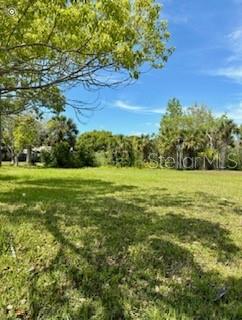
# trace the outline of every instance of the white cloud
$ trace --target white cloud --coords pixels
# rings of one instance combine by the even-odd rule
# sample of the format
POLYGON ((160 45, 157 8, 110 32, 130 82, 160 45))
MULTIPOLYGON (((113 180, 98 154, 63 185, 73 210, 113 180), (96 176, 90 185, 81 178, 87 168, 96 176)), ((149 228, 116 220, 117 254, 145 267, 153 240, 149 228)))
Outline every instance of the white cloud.
POLYGON ((228 38, 234 41, 235 41, 240 39, 241 41, 242 35, 242 28, 237 28, 239 29, 235 30, 228 35, 228 38))
POLYGON ((131 104, 128 102, 121 100, 117 100, 110 104, 110 105, 117 108, 130 112, 140 113, 145 114, 152 113, 157 114, 161 114, 165 112, 166 111, 162 108, 150 108, 138 105, 131 104))
POLYGON ((234 121, 238 123, 242 123, 242 102, 241 100, 238 104, 234 104, 227 106, 226 110, 226 114, 231 117, 234 121))
POLYGON ((163 108, 153 108, 155 109, 150 109, 150 112, 153 113, 161 114, 165 113, 165 109, 163 108))
POLYGON ((230 54, 227 58, 224 67, 221 67, 214 70, 211 70, 207 72, 206 73, 212 76, 219 76, 227 78, 237 82, 242 83, 242 26, 235 28, 231 33, 229 33, 226 37, 226 47, 230 50, 230 54))
POLYGON ((142 112, 143 110, 144 109, 140 106, 133 105, 128 103, 121 100, 116 100, 113 105, 118 108, 130 111, 137 112, 142 112))
POLYGON ((238 61, 242 62, 242 26, 239 26, 232 32, 227 36, 228 42, 228 48, 230 49, 231 53, 231 54, 227 60, 230 62, 238 61))
POLYGON ((222 76, 231 79, 235 81, 240 82, 242 83, 242 65, 237 67, 236 66, 230 67, 220 68, 216 70, 210 71, 209 74, 213 76, 222 76))
POLYGON ((225 114, 227 115, 237 123, 240 124, 242 124, 242 101, 239 102, 234 104, 232 104, 228 105, 223 108, 223 111, 215 111, 214 114, 218 117, 220 117, 225 114))

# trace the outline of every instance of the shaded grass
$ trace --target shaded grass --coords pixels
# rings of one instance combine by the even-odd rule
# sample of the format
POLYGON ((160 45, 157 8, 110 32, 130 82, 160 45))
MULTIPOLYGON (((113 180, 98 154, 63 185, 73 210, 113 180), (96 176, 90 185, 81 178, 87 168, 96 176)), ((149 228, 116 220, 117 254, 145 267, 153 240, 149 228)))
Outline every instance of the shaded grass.
POLYGON ((0 297, 0 319, 175 319, 242 319, 242 173, 212 172, 184 172, 130 169, 95 169, 73 170, 38 169, 16 169, 7 167, 0 169, 0 276, 1 280, 0 297))

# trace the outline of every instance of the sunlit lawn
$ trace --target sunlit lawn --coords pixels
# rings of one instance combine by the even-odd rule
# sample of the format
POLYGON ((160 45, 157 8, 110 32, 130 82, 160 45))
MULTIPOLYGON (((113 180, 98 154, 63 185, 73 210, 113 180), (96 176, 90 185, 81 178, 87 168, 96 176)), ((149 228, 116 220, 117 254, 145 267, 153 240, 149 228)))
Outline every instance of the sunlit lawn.
POLYGON ((202 319, 242 319, 242 172, 185 172, 145 169, 125 169, 105 168, 72 170, 15 168, 3 167, 0 172, 0 319, 58 319, 62 320, 83 319, 202 319))

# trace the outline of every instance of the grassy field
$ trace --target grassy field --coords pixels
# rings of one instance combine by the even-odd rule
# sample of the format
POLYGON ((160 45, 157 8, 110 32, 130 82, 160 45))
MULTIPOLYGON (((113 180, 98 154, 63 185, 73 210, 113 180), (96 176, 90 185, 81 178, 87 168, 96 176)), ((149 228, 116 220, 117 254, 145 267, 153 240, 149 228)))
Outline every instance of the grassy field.
POLYGON ((103 319, 148 319, 156 320, 183 319, 230 319, 242 319, 242 173, 230 172, 183 172, 141 169, 92 169, 74 170, 11 168, 2 167, 0 174, 0 319, 36 319, 40 320, 103 319))

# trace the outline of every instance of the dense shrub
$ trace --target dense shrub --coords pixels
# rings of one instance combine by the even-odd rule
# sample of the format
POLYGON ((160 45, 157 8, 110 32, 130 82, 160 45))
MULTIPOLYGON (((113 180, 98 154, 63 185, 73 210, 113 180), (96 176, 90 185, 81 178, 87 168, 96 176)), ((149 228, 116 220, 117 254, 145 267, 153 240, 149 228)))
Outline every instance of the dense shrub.
POLYGON ((78 164, 79 162, 79 167, 93 167, 97 166, 96 160, 95 158, 95 154, 92 150, 88 148, 83 145, 79 145, 77 150, 75 153, 75 158, 77 162, 78 164))
MULTIPOLYGON (((112 133, 104 131, 94 131, 92 132, 88 132, 80 135, 77 141, 76 147, 78 151, 83 148, 93 155, 94 153, 96 161, 95 160, 94 164, 90 161, 85 162, 85 165, 92 166, 94 165, 99 166, 105 166, 110 165, 120 167, 130 166, 143 167, 149 162, 150 154, 158 153, 157 144, 154 136, 145 135, 139 136, 111 135, 112 133)), ((85 158, 85 152, 83 157, 83 153, 80 158, 85 158)))
POLYGON ((65 168, 73 166, 72 165, 72 157, 69 144, 66 142, 61 142, 53 146, 52 151, 52 162, 54 167, 61 167, 65 168))
POLYGON ((72 150, 67 142, 60 142, 52 147, 50 151, 45 150, 41 152, 41 162, 46 166, 50 167, 71 168, 78 168, 90 166, 92 167, 97 166, 94 152, 83 147, 79 147, 79 150, 72 150))
POLYGON ((41 160, 44 164, 45 166, 54 167, 60 167, 64 168, 73 167, 74 163, 74 159, 68 143, 66 142, 61 142, 56 144, 52 147, 50 151, 45 150, 41 152, 41 160))
POLYGON ((135 161, 133 147, 131 141, 126 137, 121 136, 117 136, 110 147, 109 154, 109 164, 119 167, 133 166, 135 161))
POLYGON ((108 152, 102 151, 98 151, 100 152, 95 152, 95 162, 97 166, 108 166, 109 164, 108 152))
POLYGON ((52 153, 50 151, 46 150, 42 150, 40 154, 40 159, 41 163, 42 163, 46 166, 51 166, 52 162, 52 153))

